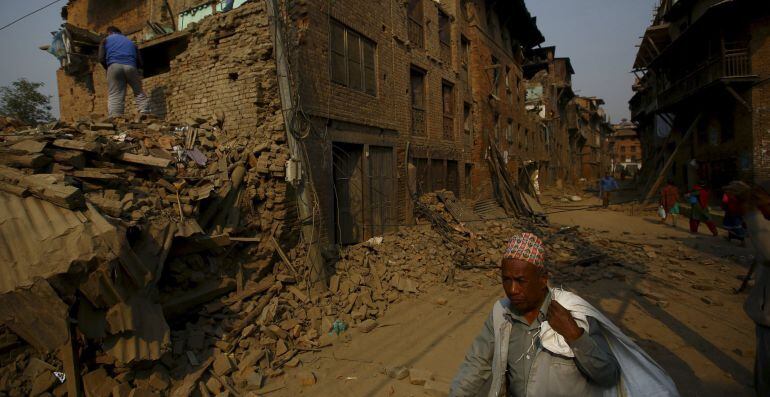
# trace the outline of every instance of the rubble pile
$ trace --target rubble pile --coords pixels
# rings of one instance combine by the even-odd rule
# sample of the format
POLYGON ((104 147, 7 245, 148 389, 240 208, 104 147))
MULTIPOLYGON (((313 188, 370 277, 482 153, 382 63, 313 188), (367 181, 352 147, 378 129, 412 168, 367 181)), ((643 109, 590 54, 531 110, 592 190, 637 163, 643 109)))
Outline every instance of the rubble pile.
MULTIPOLYGON (((222 128, 222 117, 214 115, 171 124, 155 120, 84 120, 78 123, 4 133, 0 139, 0 230, 4 243, 0 248, 3 276, 0 288, 0 324, 4 322, 2 352, 20 347, 20 339, 41 352, 62 352, 76 344, 92 354, 68 360, 40 357, 63 374, 81 366, 86 387, 89 373, 104 370, 109 377, 120 375, 137 363, 163 360, 172 346, 168 320, 183 316, 190 309, 243 286, 247 279, 261 277, 270 270, 276 243, 291 245, 296 238, 290 227, 294 209, 283 174, 287 157, 282 124, 271 125, 273 133, 268 141, 229 133, 222 128), (71 330, 68 321, 78 324, 71 330)), ((0 389, 14 396, 28 393, 35 379, 18 375, 17 370, 26 370, 22 359, 0 370, 0 389)))
POLYGON ((284 219, 288 213, 285 184, 273 182, 282 179, 287 158, 281 124, 277 125, 270 141, 257 144, 248 138, 230 135, 219 127, 223 121, 214 116, 177 123, 163 123, 154 121, 114 123, 86 121, 33 135, 27 134, 6 136, 0 155, 3 182, 16 185, 26 190, 18 191, 6 185, 6 191, 22 195, 29 194, 73 210, 83 209, 88 201, 102 213, 122 220, 129 225, 145 223, 156 218, 176 219, 197 219, 204 230, 217 233, 252 232, 269 228, 273 218, 284 219), (237 214, 218 212, 217 208, 253 208, 244 215, 248 218, 240 223, 237 214), (245 203, 244 197, 254 198, 254 203, 245 203), (266 214, 263 219, 253 217, 259 213, 266 214), (13 167, 24 171, 14 171, 7 167, 13 167))
POLYGON ((11 133, 22 130, 29 128, 24 123, 17 119, 10 117, 4 116, 0 116, 0 133, 5 134, 11 133))

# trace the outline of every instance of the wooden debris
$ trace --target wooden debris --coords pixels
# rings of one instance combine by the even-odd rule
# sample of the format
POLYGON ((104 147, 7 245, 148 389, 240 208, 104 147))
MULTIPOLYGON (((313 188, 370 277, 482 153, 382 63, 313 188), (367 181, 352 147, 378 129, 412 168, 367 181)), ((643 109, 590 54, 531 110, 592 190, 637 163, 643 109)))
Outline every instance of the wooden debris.
POLYGON ((125 162, 144 165, 156 167, 165 168, 169 166, 172 161, 167 159, 157 157, 149 156, 138 155, 129 153, 121 153, 117 158, 125 162))
POLYGON ((53 141, 53 146, 68 149, 78 150, 93 153, 100 153, 102 149, 102 145, 100 143, 71 140, 62 139, 58 139, 53 141))
POLYGON ((24 140, 20 142, 16 143, 9 148, 12 150, 21 151, 29 153, 41 153, 46 146, 46 142, 29 139, 28 140, 24 140))
MULTIPOLYGON (((41 153, 21 154, 16 154, 13 152, 0 152, 0 164, 15 167, 39 169, 51 163, 51 158, 41 153)), ((15 153, 21 153, 20 151, 15 153)))

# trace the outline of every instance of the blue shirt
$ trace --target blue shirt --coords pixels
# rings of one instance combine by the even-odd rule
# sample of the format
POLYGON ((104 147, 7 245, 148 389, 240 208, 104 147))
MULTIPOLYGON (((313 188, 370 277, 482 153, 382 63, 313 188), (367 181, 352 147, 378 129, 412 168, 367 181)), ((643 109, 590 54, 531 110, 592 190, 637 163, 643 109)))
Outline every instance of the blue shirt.
POLYGON ((609 192, 615 190, 619 188, 618 184, 613 178, 609 177, 607 178, 602 178, 600 181, 600 190, 603 192, 609 192))
POLYGON ((113 33, 106 38, 104 46, 105 48, 106 62, 107 66, 115 63, 129 66, 138 67, 137 56, 137 47, 132 41, 122 34, 113 33))

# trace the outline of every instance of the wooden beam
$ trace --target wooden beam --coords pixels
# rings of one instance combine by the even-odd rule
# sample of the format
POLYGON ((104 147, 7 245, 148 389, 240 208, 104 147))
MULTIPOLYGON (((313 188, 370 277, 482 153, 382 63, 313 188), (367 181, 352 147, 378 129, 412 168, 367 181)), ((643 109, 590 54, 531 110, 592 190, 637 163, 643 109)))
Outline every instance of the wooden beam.
POLYGON ((646 196, 643 202, 643 205, 647 205, 658 190, 670 169, 679 150, 689 139, 695 130, 703 115, 701 112, 693 121, 684 135, 682 139, 676 147, 665 164, 658 177, 646 196))
POLYGON ((82 383, 80 372, 80 368, 79 355, 78 355, 73 336, 75 333, 71 326, 70 328, 68 341, 65 345, 61 347, 58 353, 60 359, 63 365, 63 371, 66 377, 65 382, 68 396, 83 396, 82 383))
POLYGON ((734 88, 727 84, 723 85, 727 91, 741 104, 746 108, 749 113, 753 113, 753 110, 749 103, 744 99, 740 95, 734 88))
POLYGON ((0 164, 16 167, 38 169, 50 164, 51 158, 41 153, 21 154, 16 154, 12 152, 0 152, 0 164))
POLYGON ((673 129, 673 120, 665 113, 658 113, 657 115, 671 128, 673 129))
POLYGON ((86 142, 71 140, 62 139, 58 139, 53 142, 54 146, 67 149, 71 149, 94 153, 98 153, 102 150, 102 145, 98 143, 94 142, 86 142))
POLYGON ((123 161, 131 163, 164 168, 168 167, 172 161, 167 159, 158 157, 138 155, 129 153, 121 153, 117 158, 123 161))
POLYGON ((657 55, 660 55, 660 51, 652 39, 648 36, 647 39, 649 43, 650 43, 652 47, 655 51, 657 55))

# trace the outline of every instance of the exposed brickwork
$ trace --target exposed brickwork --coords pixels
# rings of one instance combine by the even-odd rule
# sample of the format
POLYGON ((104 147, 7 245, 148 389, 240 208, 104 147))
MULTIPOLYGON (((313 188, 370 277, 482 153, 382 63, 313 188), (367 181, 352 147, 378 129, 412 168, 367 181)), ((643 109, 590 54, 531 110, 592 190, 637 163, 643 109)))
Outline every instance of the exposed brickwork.
MULTIPOLYGON (((255 153, 240 152, 242 161, 247 162, 246 191, 242 196, 241 206, 250 210, 243 216, 250 218, 249 222, 285 241, 296 241, 296 205, 292 188, 284 182, 285 164, 289 156, 276 76, 276 70, 268 22, 262 1, 245 5, 229 13, 209 17, 189 30, 189 44, 186 51, 171 61, 171 71, 144 80, 145 90, 151 98, 152 112, 182 122, 214 114, 224 119, 224 129, 231 135, 241 138, 238 142, 248 142, 249 146, 238 144, 241 151, 249 147, 260 147, 255 153)), ((91 114, 106 115, 106 81, 104 69, 97 64, 88 75, 82 76, 68 76, 62 71, 58 71, 62 118, 71 121, 91 114)), ((130 117, 136 115, 129 88, 127 112, 130 117)), ((272 252, 271 243, 265 239, 262 252, 272 252)), ((78 7, 84 2, 72 2, 69 8, 78 7)), ((70 12, 70 19, 80 15, 70 12)), ((88 21, 70 20, 73 24, 88 21)))
MULTIPOLYGON (((360 145, 364 155, 359 167, 369 176, 373 162, 369 152, 391 147, 394 162, 392 167, 394 224, 412 220, 408 183, 411 167, 427 163, 434 187, 454 188, 464 198, 491 198, 490 176, 486 158, 489 142, 497 142, 501 151, 508 151, 508 170, 515 176, 523 161, 547 161, 545 129, 535 116, 528 113, 524 106, 523 54, 513 49, 514 36, 506 45, 498 28, 494 34, 488 25, 486 2, 475 2, 475 13, 463 13, 460 0, 436 2, 420 0, 425 45, 421 47, 410 41, 406 2, 396 0, 375 2, 306 0, 289 2, 288 51, 296 97, 307 122, 299 127, 305 132, 313 131, 304 142, 320 211, 321 241, 334 242, 336 216, 333 165, 334 143, 360 145), (376 44, 376 96, 331 82, 330 27, 333 20, 376 44), (425 134, 419 137, 412 133, 410 69, 414 67, 425 71, 425 134), (439 16, 442 12, 450 17, 451 32, 449 50, 440 41, 439 16), (465 104, 472 106, 472 140, 465 139, 463 111, 465 104), (461 36, 470 41, 468 82, 462 67, 461 36), (441 89, 446 83, 454 88, 451 104, 445 113, 441 89), (497 99, 492 99, 493 56, 498 59, 497 99), (494 136, 494 114, 499 114, 499 141, 494 136), (445 136, 444 120, 452 120, 451 136, 445 136), (510 143, 505 135, 509 120, 513 129, 510 143), (506 89, 506 70, 511 71, 508 77, 510 92, 506 89), (466 181, 466 169, 473 170, 466 181)), ((270 159, 254 159, 271 173, 280 173, 278 164, 286 159, 284 142, 276 142, 282 122, 275 72, 274 53, 263 1, 254 1, 228 13, 209 17, 190 28, 187 49, 170 62, 170 71, 144 79, 145 89, 152 99, 152 111, 161 116, 172 115, 176 120, 214 113, 224 114, 226 130, 272 139, 276 149, 270 159)), ((167 21, 160 13, 167 12, 159 1, 134 2, 108 12, 95 10, 94 0, 73 0, 68 6, 70 24, 101 31, 113 23, 138 41, 148 33, 141 25, 147 20, 167 21)), ((106 86, 104 69, 97 65, 85 76, 72 77, 58 73, 63 118, 71 120, 90 113, 106 114, 106 86)), ((363 177, 361 184, 365 203, 372 180, 363 177)), ((171 6, 177 13, 190 4, 172 0, 171 6)), ((135 114, 132 104, 128 106, 129 115, 135 114)))
POLYGON ((752 127, 753 149, 752 154, 753 178, 755 182, 762 182, 770 180, 770 84, 766 79, 770 78, 770 17, 766 16, 751 22, 752 40, 750 45, 752 56, 752 71, 759 76, 764 82, 752 89, 751 96, 753 112, 752 117, 752 127))

